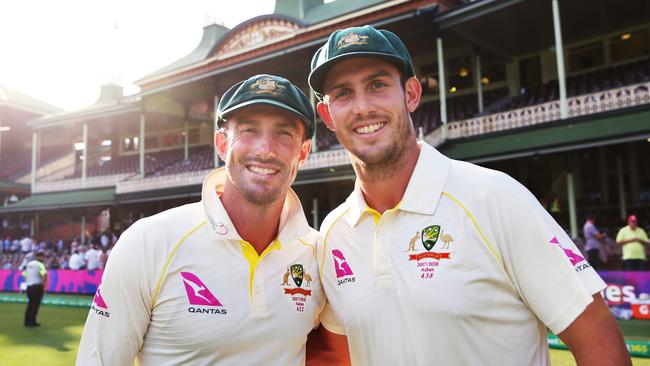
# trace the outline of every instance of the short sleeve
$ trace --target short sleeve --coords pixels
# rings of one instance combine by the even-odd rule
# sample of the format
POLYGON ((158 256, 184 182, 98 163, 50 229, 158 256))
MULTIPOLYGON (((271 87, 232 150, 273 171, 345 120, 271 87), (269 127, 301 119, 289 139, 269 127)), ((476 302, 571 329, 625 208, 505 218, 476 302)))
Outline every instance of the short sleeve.
POLYGON ((340 321, 336 315, 328 302, 327 302, 323 310, 320 315, 320 320, 323 326, 329 331, 336 334, 342 335, 346 335, 345 330, 340 321))
POLYGON ((505 271, 523 300, 542 322, 557 334, 562 331, 574 321, 592 301, 592 295, 604 289, 606 285, 582 255, 570 238, 526 188, 507 175, 498 173, 497 180, 493 182, 491 192, 486 199, 489 226, 502 258, 505 271))
POLYGON ((136 223, 121 236, 109 258, 86 322, 79 347, 77 358, 77 365, 131 365, 143 343, 151 315, 152 299, 148 277, 147 265, 142 232, 136 223))
POLYGON ((621 228, 618 232, 616 237, 616 241, 619 242, 624 240, 624 228, 621 228))

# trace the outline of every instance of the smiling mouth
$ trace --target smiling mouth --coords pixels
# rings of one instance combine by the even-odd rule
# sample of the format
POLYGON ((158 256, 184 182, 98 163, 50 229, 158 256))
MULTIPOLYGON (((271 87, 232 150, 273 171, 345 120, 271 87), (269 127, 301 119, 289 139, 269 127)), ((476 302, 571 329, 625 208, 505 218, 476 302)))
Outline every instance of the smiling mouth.
POLYGON ((386 124, 385 122, 380 122, 374 124, 356 128, 355 127, 354 132, 357 134, 363 135, 372 133, 377 131, 383 128, 386 124))
POLYGON ((251 165, 247 165, 246 168, 250 171, 256 174, 267 176, 276 174, 279 170, 270 168, 262 167, 251 165))

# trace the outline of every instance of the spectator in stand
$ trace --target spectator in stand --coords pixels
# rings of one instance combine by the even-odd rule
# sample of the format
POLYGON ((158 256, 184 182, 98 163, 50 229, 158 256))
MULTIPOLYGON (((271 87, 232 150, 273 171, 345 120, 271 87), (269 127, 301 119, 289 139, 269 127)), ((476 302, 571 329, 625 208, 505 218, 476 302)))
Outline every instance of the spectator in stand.
POLYGON ((80 250, 84 249, 82 248, 75 250, 71 256, 69 262, 69 269, 76 270, 85 269, 86 264, 84 258, 84 253, 80 250))
POLYGON ((26 254, 32 251, 32 245, 33 241, 29 236, 25 236, 20 242, 21 252, 25 254, 26 254))
POLYGON ((15 253, 19 251, 21 246, 20 243, 21 242, 17 239, 14 239, 12 243, 11 252, 11 253, 15 253))
POLYGON ((9 253, 11 249, 11 237, 7 236, 3 242, 3 253, 9 253))
POLYGON ((106 231, 101 235, 100 240, 100 242, 102 246, 103 250, 107 250, 109 245, 110 245, 111 241, 108 231, 106 231))
POLYGON ((616 238, 617 243, 622 246, 622 261, 624 269, 630 271, 641 271, 645 270, 646 264, 646 256, 645 249, 650 243, 647 234, 642 228, 638 227, 637 217, 634 215, 629 215, 627 220, 628 225, 620 229, 616 238))
POLYGON ((600 257, 600 252, 602 248, 602 240, 604 237, 600 231, 596 228, 594 215, 588 213, 585 223, 583 227, 583 232, 585 239, 585 249, 587 253, 588 260, 592 267, 597 270, 602 267, 602 263, 600 257))
POLYGON ((59 263, 59 268, 64 269, 69 269, 69 262, 70 256, 67 254, 65 254, 61 256, 58 261, 59 263))
POLYGON ((90 271, 98 269, 100 265, 100 258, 102 251, 98 249, 97 244, 92 244, 90 249, 85 253, 84 258, 86 262, 86 269, 90 271))

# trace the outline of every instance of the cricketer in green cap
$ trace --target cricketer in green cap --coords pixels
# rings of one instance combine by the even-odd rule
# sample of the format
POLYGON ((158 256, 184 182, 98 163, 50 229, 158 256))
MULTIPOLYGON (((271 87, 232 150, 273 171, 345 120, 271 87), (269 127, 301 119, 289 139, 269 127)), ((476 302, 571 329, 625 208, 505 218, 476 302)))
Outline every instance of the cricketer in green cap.
POLYGON ((382 58, 394 64, 402 74, 405 79, 415 75, 410 55, 402 41, 392 32, 385 30, 378 30, 371 26, 366 25, 361 27, 353 27, 336 31, 330 35, 327 42, 316 52, 311 61, 311 72, 309 76, 309 82, 310 86, 317 96, 322 100, 324 77, 333 65, 345 59, 352 57, 375 57, 382 58))
POLYGON ((288 80, 282 77, 264 74, 260 74, 249 78, 234 85, 225 92, 219 103, 217 111, 217 125, 220 129, 224 122, 230 114, 245 107, 256 104, 267 104, 284 110, 292 113, 299 117, 303 123, 305 127, 306 136, 310 138, 315 134, 315 122, 314 113, 308 98, 302 91, 288 80))

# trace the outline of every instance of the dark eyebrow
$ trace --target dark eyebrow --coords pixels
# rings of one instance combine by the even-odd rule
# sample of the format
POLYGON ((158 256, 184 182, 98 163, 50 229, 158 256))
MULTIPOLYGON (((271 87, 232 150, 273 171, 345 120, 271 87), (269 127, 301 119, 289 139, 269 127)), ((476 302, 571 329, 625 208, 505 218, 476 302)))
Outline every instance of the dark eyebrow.
MULTIPOLYGON (((389 72, 385 70, 380 70, 370 75, 369 75, 362 79, 362 81, 367 82, 376 78, 390 76, 389 72)), ((333 90, 343 88, 345 87, 350 83, 346 81, 342 81, 342 82, 334 85, 326 90, 325 89, 325 94, 333 90)))

